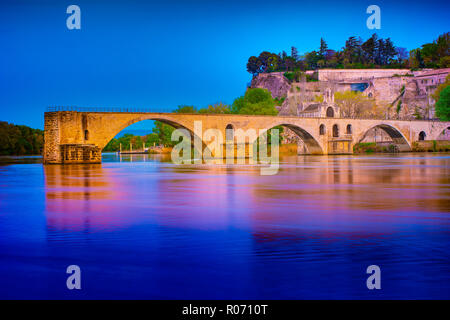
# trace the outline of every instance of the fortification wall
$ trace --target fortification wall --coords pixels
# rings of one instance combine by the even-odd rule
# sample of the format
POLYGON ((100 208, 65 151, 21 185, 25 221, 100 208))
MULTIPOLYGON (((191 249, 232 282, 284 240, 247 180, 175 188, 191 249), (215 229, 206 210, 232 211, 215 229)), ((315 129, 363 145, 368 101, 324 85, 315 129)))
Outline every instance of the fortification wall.
POLYGON ((390 77, 397 75, 404 75, 412 73, 409 69, 320 69, 318 72, 318 77, 319 81, 349 81, 369 79, 375 78, 390 77))

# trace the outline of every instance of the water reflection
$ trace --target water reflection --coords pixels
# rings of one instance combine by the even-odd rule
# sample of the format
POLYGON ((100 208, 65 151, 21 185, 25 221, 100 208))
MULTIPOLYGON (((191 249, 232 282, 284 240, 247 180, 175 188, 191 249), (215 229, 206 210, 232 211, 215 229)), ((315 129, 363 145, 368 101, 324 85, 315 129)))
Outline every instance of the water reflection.
POLYGON ((437 224, 447 223, 446 219, 430 218, 428 212, 450 212, 449 191, 450 179, 448 158, 414 156, 386 156, 380 162, 380 157, 294 157, 284 159, 278 176, 260 176, 258 166, 242 165, 176 165, 160 162, 161 156, 152 157, 147 155, 128 155, 117 163, 114 158, 106 158, 102 165, 45 166, 46 204, 48 223, 53 227, 78 230, 84 228, 89 217, 89 228, 100 229, 123 226, 150 220, 165 225, 208 229, 221 228, 236 223, 254 228, 263 227, 258 222, 284 224, 329 227, 335 231, 339 230, 361 228, 362 232, 379 228, 386 233, 390 228, 379 222, 394 224, 405 220, 405 215, 413 218, 428 216, 422 223, 437 224))
POLYGON ((308 156, 282 158, 279 174, 272 176, 261 176, 259 165, 173 165, 162 155, 130 155, 120 158, 114 154, 104 155, 102 165, 62 165, 16 164, 0 167, 0 271, 4 276, 0 284, 0 297, 31 298, 74 298, 58 284, 64 267, 75 262, 83 266, 89 286, 84 292, 85 298, 264 299, 338 298, 450 298, 450 255, 447 250, 450 239, 450 155, 422 154, 318 157, 308 156), (371 264, 382 265, 384 286, 382 292, 368 292, 364 285, 366 279, 365 268, 371 264), (31 282, 23 278, 23 274, 37 275, 31 282), (7 293, 2 288, 15 288, 7 293))

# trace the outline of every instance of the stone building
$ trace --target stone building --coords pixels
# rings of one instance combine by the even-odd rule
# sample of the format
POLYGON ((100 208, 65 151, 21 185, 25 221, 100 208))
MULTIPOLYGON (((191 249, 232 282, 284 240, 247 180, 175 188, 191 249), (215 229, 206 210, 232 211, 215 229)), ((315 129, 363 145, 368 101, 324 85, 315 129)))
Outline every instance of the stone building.
MULTIPOLYGON (((290 82, 284 77, 282 72, 264 74, 260 74, 252 80, 252 87, 267 88, 274 98, 284 99, 282 105, 278 107, 280 115, 306 116, 317 117, 326 116, 327 109, 320 98, 325 98, 325 93, 328 87, 334 92, 353 91, 360 91, 369 98, 375 101, 377 105, 385 109, 386 117, 390 119, 402 119, 406 120, 421 119, 431 119, 435 118, 434 106, 435 102, 431 96, 438 85, 444 82, 446 77, 450 72, 450 68, 434 70, 430 69, 412 72, 408 69, 342 69, 338 70, 328 69, 322 69, 314 72, 319 80, 315 82, 309 82, 303 79, 298 82, 290 82)), ((335 118, 339 111, 333 109, 335 118)))
POLYGON ((439 69, 429 71, 421 72, 415 74, 415 81, 416 79, 419 95, 428 95, 436 89, 438 85, 444 83, 447 77, 450 72, 450 68, 445 68, 439 69))
POLYGON ((323 102, 313 103, 309 105, 299 113, 299 116, 304 117, 326 117, 331 118, 336 117, 340 117, 340 111, 338 106, 334 102, 334 93, 331 88, 326 88, 323 97, 323 102))

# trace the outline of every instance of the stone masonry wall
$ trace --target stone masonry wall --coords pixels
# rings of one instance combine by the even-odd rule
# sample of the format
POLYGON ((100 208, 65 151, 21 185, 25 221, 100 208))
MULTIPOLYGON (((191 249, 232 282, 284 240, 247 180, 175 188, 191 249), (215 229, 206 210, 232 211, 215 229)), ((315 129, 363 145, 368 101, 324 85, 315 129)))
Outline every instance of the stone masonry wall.
POLYGON ((318 77, 319 81, 348 81, 366 79, 384 77, 391 77, 395 75, 403 75, 411 73, 409 69, 320 69, 318 72, 318 77))
POLYGON ((44 116, 44 163, 61 163, 60 150, 60 135, 59 116, 59 112, 46 112, 44 116))

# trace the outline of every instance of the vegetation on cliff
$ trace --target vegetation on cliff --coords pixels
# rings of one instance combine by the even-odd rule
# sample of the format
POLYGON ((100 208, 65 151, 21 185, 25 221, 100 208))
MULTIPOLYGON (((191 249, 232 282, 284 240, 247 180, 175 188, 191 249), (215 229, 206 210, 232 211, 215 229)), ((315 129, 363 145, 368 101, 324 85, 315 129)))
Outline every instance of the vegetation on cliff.
POLYGON ((334 96, 335 98, 335 103, 340 107, 341 117, 350 118, 383 118, 384 114, 383 108, 379 107, 374 100, 369 98, 360 92, 354 91, 346 91, 342 92, 335 92, 334 96))
POLYGON ((441 120, 446 121, 450 121, 450 97, 449 99, 450 91, 450 75, 446 76, 446 81, 438 86, 435 91, 432 95, 433 98, 436 102, 435 106, 436 110, 436 116, 441 120))
POLYGON ((450 67, 450 33, 447 32, 439 36, 435 41, 423 45, 419 48, 410 51, 409 54, 406 48, 396 47, 390 38, 384 39, 379 37, 375 34, 365 41, 360 37, 351 36, 346 40, 345 45, 341 50, 337 50, 329 49, 325 40, 321 38, 319 49, 300 55, 295 47, 291 47, 291 54, 289 55, 284 51, 278 54, 265 51, 261 52, 258 56, 251 56, 248 60, 247 67, 247 71, 255 76, 260 73, 273 72, 287 72, 287 77, 295 77, 294 71, 298 71, 313 70, 323 68, 440 68, 450 67))
POLYGON ((43 130, 35 129, 22 125, 16 125, 1 121, 0 122, 0 155, 38 155, 42 153, 44 140, 44 134, 43 130))
POLYGON ((436 103, 436 114, 438 118, 444 121, 450 121, 450 86, 445 87, 440 93, 439 99, 436 103))

